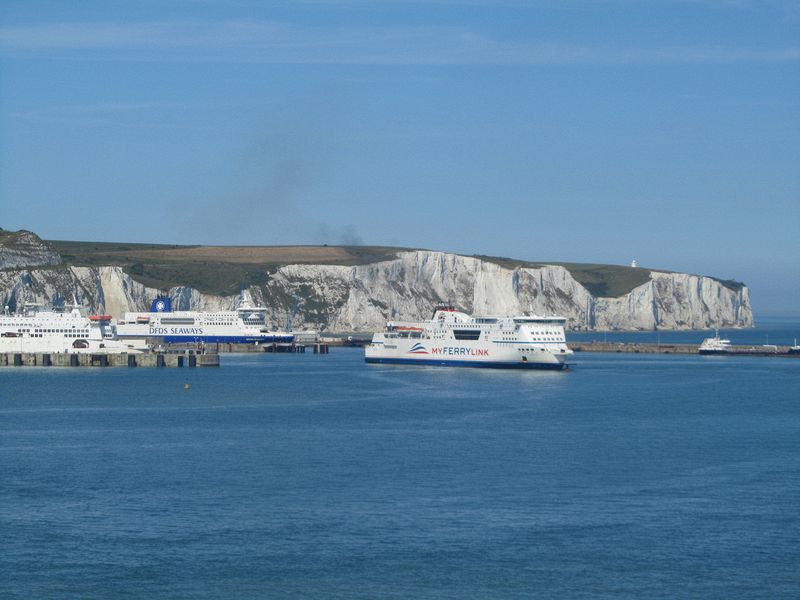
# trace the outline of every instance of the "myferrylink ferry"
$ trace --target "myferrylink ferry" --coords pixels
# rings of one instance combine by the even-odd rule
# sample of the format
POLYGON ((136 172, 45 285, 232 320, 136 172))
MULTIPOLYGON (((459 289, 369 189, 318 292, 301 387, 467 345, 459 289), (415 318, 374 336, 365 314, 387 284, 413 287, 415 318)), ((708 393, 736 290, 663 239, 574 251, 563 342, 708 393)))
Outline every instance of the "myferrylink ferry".
POLYGON ((291 343, 295 337, 290 333, 269 330, 265 323, 266 307, 242 306, 232 311, 201 312, 197 311, 173 311, 171 300, 168 296, 160 296, 152 301, 150 312, 126 312, 124 318, 116 324, 117 336, 121 339, 140 339, 157 338, 166 343, 206 342, 211 343, 291 343))
POLYGON ((566 360, 573 352, 566 346, 564 328, 567 319, 561 317, 528 315, 515 317, 471 316, 450 307, 436 309, 431 320, 422 322, 388 322, 384 332, 376 333, 365 349, 366 363, 382 363, 507 368, 562 369, 567 366, 566 360))

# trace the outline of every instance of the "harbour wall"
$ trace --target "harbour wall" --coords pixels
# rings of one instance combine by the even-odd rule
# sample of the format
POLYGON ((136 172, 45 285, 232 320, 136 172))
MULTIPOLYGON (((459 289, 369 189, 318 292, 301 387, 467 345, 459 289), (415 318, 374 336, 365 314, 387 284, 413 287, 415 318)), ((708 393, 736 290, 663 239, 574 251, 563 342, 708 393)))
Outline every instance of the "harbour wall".
POLYGON ((73 367, 172 367, 176 368, 213 367, 219 367, 219 354, 157 353, 130 354, 58 353, 23 353, 0 353, 0 366, 73 367))
MULTIPOLYGON (((659 354, 699 354, 699 344, 667 344, 645 343, 598 342, 569 342, 567 346, 575 352, 624 353, 659 354)), ((790 346, 774 346, 766 347, 735 345, 729 348, 725 355, 742 356, 779 356, 800 358, 800 353, 789 353, 790 346)))

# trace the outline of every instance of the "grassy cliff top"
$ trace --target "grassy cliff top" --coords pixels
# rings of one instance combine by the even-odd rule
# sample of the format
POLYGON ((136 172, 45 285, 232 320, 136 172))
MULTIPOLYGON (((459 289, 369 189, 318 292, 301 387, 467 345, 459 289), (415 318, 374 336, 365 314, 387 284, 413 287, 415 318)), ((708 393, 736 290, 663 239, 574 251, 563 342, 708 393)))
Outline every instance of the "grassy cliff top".
MULTIPOLYGON (((400 247, 366 246, 202 246, 66 241, 49 241, 50 246, 61 255, 66 264, 80 266, 120 266, 135 279, 150 287, 164 289, 179 285, 191 286, 205 293, 224 295, 236 294, 245 286, 265 284, 269 273, 274 273, 279 267, 289 264, 315 264, 352 266, 393 259, 399 252, 413 250, 400 247)), ((510 258, 475 255, 473 256, 511 269, 521 267, 537 268, 546 265, 560 265, 567 269, 577 281, 596 296, 619 297, 649 280, 650 269, 613 265, 555 262, 537 262, 516 260, 510 258)), ((727 287, 734 290, 742 289, 743 284, 733 281, 720 281, 727 287)))
POLYGON ((11 231, 0 228, 0 245, 8 247, 12 247, 19 242, 23 240, 26 240, 33 235, 33 239, 39 240, 32 232, 25 230, 11 231))
POLYGON ((651 269, 643 268, 635 268, 624 266, 600 264, 559 262, 555 261, 543 262, 522 261, 509 258, 476 255, 475 257, 510 269, 519 268, 536 268, 548 265, 554 265, 561 266, 568 270, 573 277, 595 297, 618 297, 649 281, 651 269))
POLYGON ((350 266, 388 260, 395 257, 396 253, 408 249, 370 246, 201 246, 69 241, 49 241, 50 245, 59 253, 66 264, 78 266, 119 266, 136 280, 150 287, 164 289, 178 285, 191 286, 205 293, 224 295, 238 294, 244 286, 265 285, 268 274, 287 264, 314 264, 350 266))
MULTIPOLYGON (((587 263, 577 263, 553 261, 542 262, 525 261, 502 257, 494 257, 482 255, 475 255, 476 258, 495 263, 510 269, 525 267, 530 268, 536 268, 548 265, 555 265, 564 267, 582 285, 595 297, 620 297, 648 281, 651 272, 669 273, 670 271, 640 267, 587 263)), ((736 293, 745 287, 744 283, 733 280, 725 280, 708 276, 736 293)))

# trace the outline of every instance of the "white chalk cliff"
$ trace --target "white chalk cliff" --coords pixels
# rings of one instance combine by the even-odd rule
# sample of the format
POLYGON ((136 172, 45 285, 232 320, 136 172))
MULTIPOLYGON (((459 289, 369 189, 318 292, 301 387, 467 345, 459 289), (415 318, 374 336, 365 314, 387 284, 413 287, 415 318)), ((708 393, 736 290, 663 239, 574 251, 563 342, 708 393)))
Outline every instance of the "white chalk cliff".
POLYGON ((735 290, 712 278, 678 273, 651 272, 649 281, 619 298, 594 297, 562 266, 510 269, 485 260, 440 252, 416 251, 399 253, 396 259, 359 266, 287 265, 271 276, 266 288, 266 300, 278 322, 296 327, 324 325, 336 331, 367 331, 380 328, 387 319, 407 320, 428 319, 436 303, 449 302, 469 313, 488 315, 514 315, 529 312, 545 315, 561 315, 568 318, 570 327, 582 329, 696 329, 714 327, 753 326, 747 287, 735 290))
MULTIPOLYGON (((648 281, 619 298, 594 297, 562 266, 507 268, 490 261, 441 252, 411 251, 398 253, 395 259, 355 266, 297 264, 284 266, 271 273, 265 287, 252 287, 235 296, 208 295, 189 287, 174 287, 168 291, 175 309, 209 310, 230 309, 248 301, 268 306, 268 321, 276 328, 299 329, 310 328, 344 332, 371 331, 381 329, 387 319, 414 320, 429 318, 435 305, 446 301, 471 314, 514 315, 526 312, 566 316, 572 329, 696 329, 718 327, 746 327, 754 324, 747 287, 733 288, 714 278, 679 273, 650 272, 648 281)), ((12 309, 27 302, 71 302, 73 297, 93 310, 119 317, 128 310, 147 310, 157 290, 145 287, 118 267, 78 267, 46 262, 54 259, 45 249, 32 252, 39 262, 20 264, 20 254, 2 254, 6 262, 0 270, 0 299, 12 309)))

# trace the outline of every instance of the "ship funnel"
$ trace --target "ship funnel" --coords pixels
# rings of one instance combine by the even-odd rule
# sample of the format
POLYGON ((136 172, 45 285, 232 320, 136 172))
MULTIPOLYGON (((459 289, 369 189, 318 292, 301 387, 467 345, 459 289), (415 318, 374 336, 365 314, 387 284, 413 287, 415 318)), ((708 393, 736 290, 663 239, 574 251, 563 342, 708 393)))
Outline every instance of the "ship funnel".
POLYGON ((167 296, 158 295, 153 301, 151 305, 150 312, 171 312, 172 310, 171 299, 167 296))

